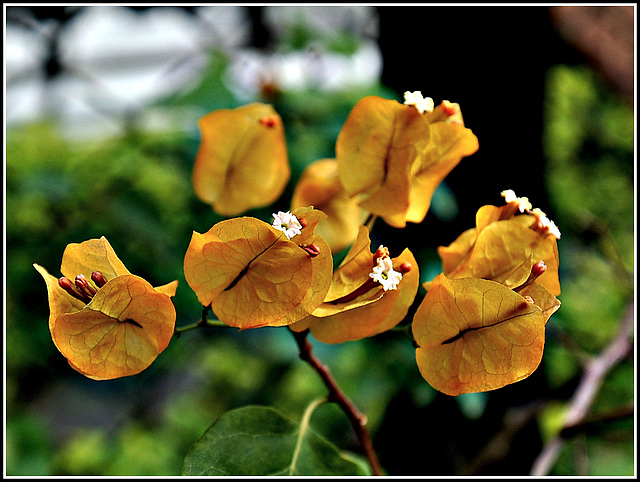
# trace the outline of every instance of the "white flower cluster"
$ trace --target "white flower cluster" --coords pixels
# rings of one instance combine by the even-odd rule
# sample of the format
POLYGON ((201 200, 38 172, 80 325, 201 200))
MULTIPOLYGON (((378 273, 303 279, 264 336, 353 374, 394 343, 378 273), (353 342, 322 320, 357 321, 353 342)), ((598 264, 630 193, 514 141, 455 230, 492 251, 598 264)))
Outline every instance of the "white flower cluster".
POLYGON ((425 98, 424 99, 420 91, 413 91, 415 92, 406 91, 404 94, 404 105, 411 105, 415 106, 418 111, 422 114, 426 111, 427 112, 432 112, 434 109, 434 103, 433 99, 429 97, 425 98))
POLYGON ((505 202, 508 203, 514 202, 517 203, 519 211, 523 213, 532 209, 532 206, 527 197, 517 197, 513 190, 506 190, 502 191, 501 195, 505 198, 505 202))
POLYGON ((536 217, 538 222, 538 226, 545 231, 546 231, 553 235, 559 240, 561 236, 559 229, 552 220, 549 219, 543 211, 538 208, 534 208, 530 213, 536 217))
POLYGON ((501 193, 507 203, 515 202, 516 203, 520 212, 526 212, 536 217, 539 228, 553 235, 558 239, 560 239, 561 235, 560 231, 553 221, 549 219, 543 211, 538 208, 533 209, 532 206, 527 197, 517 197, 513 190, 506 190, 501 193))
POLYGON ((300 234, 303 226, 300 223, 295 215, 288 211, 286 212, 279 211, 277 214, 273 213, 274 220, 272 225, 274 228, 284 232, 285 236, 290 239, 299 234, 300 234))
POLYGON ((394 270, 391 258, 387 256, 384 256, 377 259, 377 264, 369 275, 373 280, 380 283, 383 287, 385 291, 397 289, 399 283, 402 279, 402 273, 394 270))

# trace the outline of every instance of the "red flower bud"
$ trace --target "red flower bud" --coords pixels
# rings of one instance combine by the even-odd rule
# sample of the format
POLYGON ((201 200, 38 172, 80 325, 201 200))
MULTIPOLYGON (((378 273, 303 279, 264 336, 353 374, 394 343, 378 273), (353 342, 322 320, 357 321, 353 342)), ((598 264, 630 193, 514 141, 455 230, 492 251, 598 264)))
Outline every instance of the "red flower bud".
POLYGON ((71 280, 65 277, 61 277, 58 281, 59 286, 63 289, 69 294, 75 298, 85 303, 89 303, 92 298, 80 290, 71 280))
POLYGON ((272 128, 276 125, 277 119, 275 116, 266 116, 259 119, 260 124, 264 125, 268 128, 272 128))
POLYGON ((100 288, 106 284, 107 280, 105 276, 99 271, 95 271, 91 274, 91 278, 98 287, 100 288))
POLYGON ((76 285, 83 294, 91 299, 93 298, 97 291, 87 280, 83 274, 79 274, 76 276, 75 283, 76 285))

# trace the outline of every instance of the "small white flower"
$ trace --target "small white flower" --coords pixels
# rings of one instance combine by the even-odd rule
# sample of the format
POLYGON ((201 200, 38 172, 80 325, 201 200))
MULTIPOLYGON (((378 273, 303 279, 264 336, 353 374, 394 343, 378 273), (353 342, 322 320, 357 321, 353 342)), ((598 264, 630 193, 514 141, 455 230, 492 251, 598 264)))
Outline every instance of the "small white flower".
POLYGON ((390 257, 384 256, 377 259, 377 264, 369 275, 373 280, 380 283, 383 287, 385 291, 390 290, 395 290, 402 278, 402 274, 399 272, 394 270, 392 261, 390 257))
POLYGON ((415 106, 418 111, 422 114, 426 111, 431 113, 434 109, 434 103, 433 99, 429 97, 425 98, 424 99, 420 91, 416 91, 412 92, 406 91, 404 94, 404 105, 411 105, 415 106))
POLYGON ((531 210, 532 206, 527 197, 517 197, 513 190, 504 190, 501 194, 505 199, 506 203, 514 202, 518 205, 518 209, 519 209, 521 213, 531 210))
POLYGON ((558 239, 561 239, 561 234, 558 228, 553 221, 549 219, 543 211, 538 208, 534 208, 531 212, 537 219, 538 224, 540 228, 547 232, 553 235, 558 239))
POLYGON ((298 220, 295 215, 288 211, 286 212, 279 211, 277 214, 273 213, 274 220, 272 225, 276 229, 283 231, 289 240, 290 239, 297 235, 301 233, 302 226, 298 220))

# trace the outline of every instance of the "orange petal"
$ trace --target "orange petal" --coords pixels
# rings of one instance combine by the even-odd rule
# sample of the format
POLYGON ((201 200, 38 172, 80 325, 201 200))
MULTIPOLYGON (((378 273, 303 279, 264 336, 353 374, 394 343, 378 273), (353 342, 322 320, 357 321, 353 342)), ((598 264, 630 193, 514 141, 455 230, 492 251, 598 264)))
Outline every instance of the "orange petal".
POLYGON ((536 282, 526 287, 517 293, 523 296, 528 296, 532 298, 536 306, 540 307, 544 318, 545 324, 553 313, 554 313, 561 307, 561 302, 546 288, 541 284, 536 282))
MULTIPOLYGON (((454 256, 460 263, 452 270, 445 273, 451 278, 471 277, 489 279, 500 282, 511 288, 518 286, 525 281, 530 272, 531 265, 541 260, 547 264, 547 270, 537 281, 546 286, 555 297, 561 292, 558 277, 558 260, 556 239, 552 236, 543 236, 527 226, 526 220, 533 216, 522 215, 509 219, 492 222, 479 231, 474 245, 464 258, 454 256)), ((472 234, 466 233, 467 239, 454 240, 453 247, 448 250, 439 250, 440 254, 447 253, 450 257, 446 267, 450 268, 454 257, 453 253, 462 253, 472 238, 472 234)))
POLYGON ((100 238, 88 240, 81 243, 72 243, 67 246, 63 254, 61 269, 61 274, 73 280, 79 274, 83 274, 89 279, 93 271, 100 271, 109 280, 118 276, 131 274, 117 256, 107 239, 104 236, 100 238))
POLYGON ((449 246, 440 246, 438 249, 438 253, 442 260, 443 268, 443 272, 448 275, 452 271, 464 261, 475 244, 477 237, 477 232, 475 228, 472 228, 465 231, 455 240, 449 246))
MULTIPOLYGON (((356 340, 375 335, 391 329, 403 320, 415 298, 419 284, 419 272, 417 263, 410 250, 406 249, 399 256, 393 259, 394 266, 399 266, 405 262, 411 264, 412 269, 404 275, 396 290, 384 291, 380 289, 372 291, 371 296, 382 295, 372 301, 368 300, 358 302, 357 300, 335 306, 333 311, 319 309, 306 319, 298 326, 292 326, 293 331, 301 331, 307 327, 315 338, 326 343, 340 343, 351 340, 356 340), (315 315, 333 313, 328 316, 317 316, 315 315)), ((365 273, 366 278, 372 267, 365 273)), ((324 302, 323 306, 331 305, 324 302)), ((344 263, 345 268, 350 263, 344 263)), ((361 278, 360 283, 365 281, 361 278)))
POLYGON ((420 159, 420 167, 414 167, 415 172, 412 179, 410 199, 410 203, 405 216, 407 222, 419 223, 423 221, 429 208, 434 191, 442 181, 462 159, 476 152, 478 148, 478 140, 471 130, 460 125, 440 122, 431 125, 431 137, 427 150, 420 159))
MULTIPOLYGON (((72 313, 81 310, 85 305, 85 303, 73 297, 60 287, 58 283, 58 279, 48 273, 46 269, 39 265, 34 263, 34 268, 41 274, 45 281, 47 287, 50 310, 49 320, 48 321, 50 332, 53 332, 56 320, 62 315, 68 313, 72 313)), ((54 344, 57 346, 54 339, 54 344)))
POLYGON ((389 225, 400 228, 405 226, 407 221, 422 222, 428 210, 434 190, 442 180, 459 162, 462 158, 475 152, 478 147, 477 138, 471 131, 458 123, 440 122, 430 123, 427 117, 411 106, 401 104, 396 101, 369 95, 357 102, 350 113, 337 139, 336 152, 340 180, 350 196, 356 196, 363 208, 374 214, 382 216, 389 225))

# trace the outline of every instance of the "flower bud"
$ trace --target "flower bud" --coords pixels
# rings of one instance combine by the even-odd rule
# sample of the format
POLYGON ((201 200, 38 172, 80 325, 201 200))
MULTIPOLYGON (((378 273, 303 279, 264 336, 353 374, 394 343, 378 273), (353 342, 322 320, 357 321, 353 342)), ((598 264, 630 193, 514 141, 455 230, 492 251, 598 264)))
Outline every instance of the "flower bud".
POLYGON ((373 257, 373 261, 374 267, 377 263, 378 259, 386 257, 390 257, 390 253, 388 248, 383 246, 384 245, 380 245, 380 246, 374 254, 373 257))
POLYGON ((311 258, 314 258, 320 254, 320 250, 319 247, 314 244, 309 244, 311 245, 300 245, 300 247, 308 253, 311 258))
POLYGON ((412 267, 411 263, 407 262, 403 262, 398 268, 397 271, 404 275, 411 271, 412 267))
POLYGON ((276 125, 277 119, 275 116, 264 116, 259 119, 259 123, 267 127, 268 128, 272 128, 276 125))
POLYGON ((61 277, 58 281, 59 286, 63 289, 69 294, 75 298, 85 303, 91 302, 91 297, 87 295, 78 288, 70 279, 65 277, 61 277))
POLYGON ((95 271, 91 273, 91 278, 94 282, 100 289, 102 287, 106 284, 107 280, 105 276, 99 271, 95 271))
POLYGON ((531 272, 527 280, 521 285, 513 289, 514 291, 518 292, 530 285, 538 278, 547 271, 547 266, 542 259, 533 265, 531 272))
POLYGON ((76 276, 75 283, 76 285, 84 295, 92 299, 94 295, 95 295, 97 291, 94 287, 90 285, 86 278, 83 274, 79 274, 76 276))

